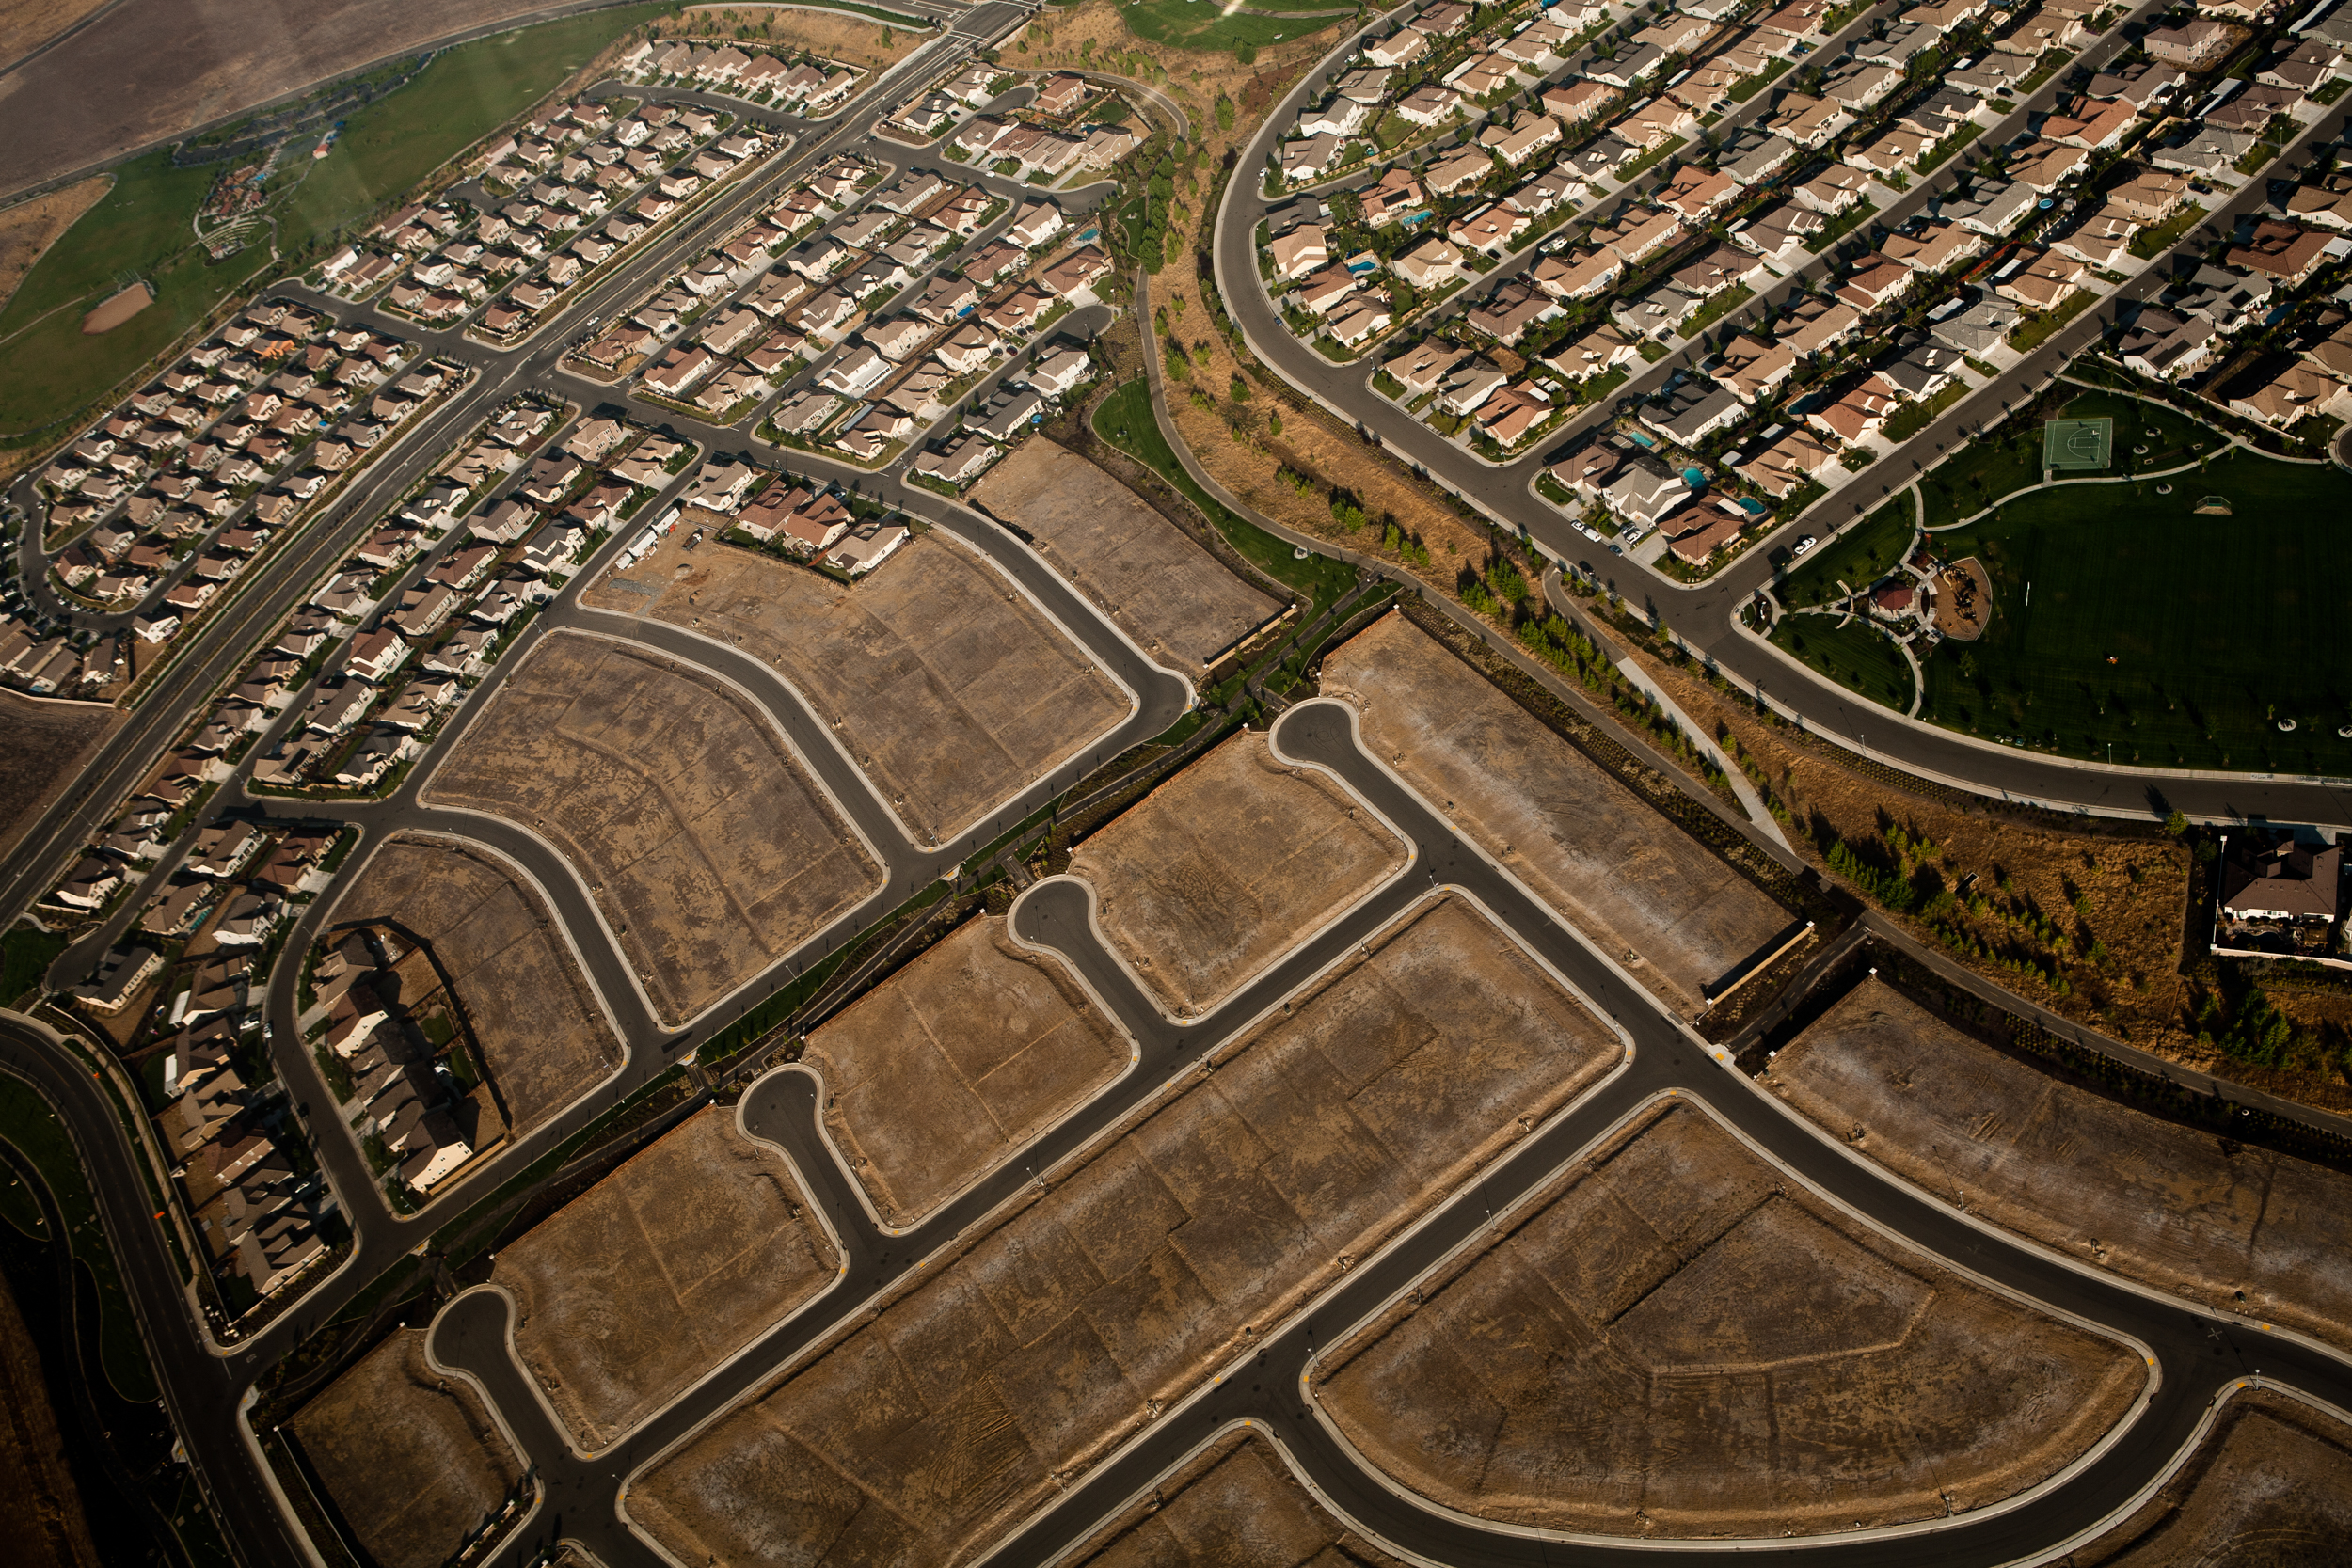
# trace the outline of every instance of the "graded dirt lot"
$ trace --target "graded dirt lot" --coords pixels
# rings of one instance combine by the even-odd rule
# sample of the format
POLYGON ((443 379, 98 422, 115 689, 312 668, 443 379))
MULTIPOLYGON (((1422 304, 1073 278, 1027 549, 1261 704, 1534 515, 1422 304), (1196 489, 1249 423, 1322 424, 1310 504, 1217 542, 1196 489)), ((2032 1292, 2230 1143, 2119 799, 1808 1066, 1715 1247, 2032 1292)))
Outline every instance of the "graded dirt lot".
POLYGON ((1280 602, 1239 578, 1206 549, 1105 470, 1041 436, 1024 444, 987 475, 973 495, 982 507, 1034 537, 1048 562, 1149 654, 1198 680, 1209 663, 1279 612, 1280 602))
POLYGON ((426 1330, 407 1329, 396 1331, 334 1382, 289 1423, 312 1471, 369 1554, 381 1568, 439 1568, 505 1499, 523 1471, 470 1385, 432 1371, 425 1362, 426 1330))
POLYGON ((975 917, 809 1037, 803 1060, 824 1077, 827 1127, 877 1211, 892 1225, 910 1224, 1008 1158, 1049 1124, 1119 1077, 1134 1058, 1130 1042, 1054 957, 1018 949, 1000 917, 975 917))
POLYGON ((330 914, 336 923, 386 919, 431 946, 435 959, 466 1013, 519 1137, 618 1068, 625 1054, 597 1000, 535 890, 517 879, 502 861, 446 841, 396 834, 367 861, 358 880, 339 896, 330 914))
POLYGON ((882 885, 882 872, 805 771, 763 710, 723 681, 663 657, 574 633, 546 637, 495 695, 427 784, 427 803, 485 811, 533 828, 564 851, 591 887, 665 1022, 683 1022, 755 975, 882 885))
POLYGON ((1518 1117, 1546 1114, 1617 1059, 1616 1039, 1469 905, 1439 897, 1402 919, 1348 966, 1333 973, 1171 1100, 845 1340, 719 1422, 649 1472, 630 1493, 631 1514, 679 1560, 944 1563, 961 1560, 1052 1491, 1054 1478, 1136 1427, 1150 1400, 1174 1398, 1243 1341, 1243 1325, 1266 1323, 1386 1237, 1515 1133, 1518 1117))
POLYGON ((521 1357, 585 1449, 604 1447, 834 1279, 838 1255, 813 1213, 798 1174, 777 1149, 743 1135, 729 1106, 706 1107, 498 1254, 492 1281, 512 1291, 518 1310, 515 1339, 521 1357))
POLYGON ((119 723, 122 715, 111 708, 45 701, 0 689, 0 851, 11 847, 119 723))
POLYGON ((2352 1540, 2352 1429, 2283 1394, 2260 1389, 2237 1395, 2225 1406, 2217 1426, 2188 1462, 2146 1505, 2106 1535, 2069 1555, 2066 1568, 2331 1568, 2344 1560, 2344 1543, 2352 1540))
POLYGON ((1326 657, 1322 689, 1357 704, 1363 744, 1613 959, 1633 952, 1630 973, 1685 1015, 1788 927, 1787 911, 1421 630, 1393 612, 1326 657))
POLYGON ((1867 979, 1779 1052, 1765 1083, 1802 1112, 1843 1138, 1861 1129, 1857 1150, 1939 1196, 1963 1198, 1973 1212, 2170 1292, 2292 1326, 2352 1350, 2352 1176, 2162 1120, 2053 1078, 1944 1022, 1892 988, 1867 979))
MULTIPOLYGON (((12 133, 0 140, 0 196, 11 193, 93 162, 118 156, 356 70, 375 60, 503 20, 566 9, 547 0, 353 0, 328 8, 289 0, 122 0, 107 16, 63 41, 24 71, 0 75, 0 119, 12 133)), ((44 31, 50 37, 87 8, 72 1, 48 8, 61 20, 44 31)))
POLYGON ((1316 768, 1287 766, 1274 756, 1266 735, 1246 729, 1180 772, 1078 847, 1070 869, 1094 886, 1104 933, 1167 1009, 1184 1016, 1202 1012, 1227 997, 1299 942, 1406 864, 1407 847, 1338 783, 1316 768))
MULTIPOLYGON (((4 307, 18 286, 53 242, 112 188, 112 176, 100 174, 0 212, 0 307, 4 307)), ((8 15, 5 3, 0 5, 0 33, 5 31, 8 15)))
POLYGON ((715 543, 690 553, 675 536, 628 573, 605 578, 585 597, 591 606, 656 618, 732 641, 788 680, 830 725, 913 834, 930 844, 942 843, 1128 717, 1133 702, 1050 620, 981 558, 935 531, 915 540, 853 587, 770 557, 715 543))
POLYGON ((1341 1524, 1307 1492, 1266 1440, 1237 1433, 1219 1441, 1159 1483, 1157 1505, 1136 1508, 1114 1521, 1071 1561, 1082 1568, 1404 1568, 1401 1562, 1341 1524))
POLYGON ((1325 1362, 1318 1391, 1327 1412, 1372 1465, 1417 1494, 1484 1518, 1565 1529, 1693 1537, 1820 1531, 1931 1517, 1991 1504, 2034 1485, 2073 1461, 2123 1415, 2146 1376, 2137 1354, 1986 1292, 1909 1248, 1865 1229, 1792 1186, 1690 1101, 1664 1101, 1576 1164, 1504 1238, 1459 1259, 1422 1287, 1426 1305, 1406 1307, 1341 1345, 1325 1362))

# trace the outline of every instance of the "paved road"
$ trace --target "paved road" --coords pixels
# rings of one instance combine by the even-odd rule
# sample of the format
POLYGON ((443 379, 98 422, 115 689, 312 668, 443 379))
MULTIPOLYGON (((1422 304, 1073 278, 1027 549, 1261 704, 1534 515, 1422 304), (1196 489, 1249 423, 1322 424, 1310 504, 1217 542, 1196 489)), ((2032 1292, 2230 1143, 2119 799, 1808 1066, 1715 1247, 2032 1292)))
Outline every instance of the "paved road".
MULTIPOLYGON (((2067 1483, 2019 1508, 1938 1526, 1901 1549, 1930 1564, 2005 1562, 2104 1520, 2174 1460, 2217 1395, 2251 1369, 2330 1402, 2352 1405, 2352 1369, 2342 1356, 2186 1306, 2016 1243, 1883 1176, 1754 1087, 1357 747, 1344 707, 1310 701, 1277 721, 1273 738, 1285 753, 1336 771, 1413 841, 1413 860, 1387 887, 1202 1021, 1170 1021, 1096 937, 1084 886, 1067 879, 1041 882, 1014 909, 1017 933, 1063 955, 1136 1043, 1137 1065, 1117 1084, 918 1225, 892 1234, 878 1227, 819 1132, 816 1080, 799 1068, 763 1077, 742 1101, 742 1124, 789 1155, 843 1249, 842 1275, 828 1291, 607 1451, 580 1456, 508 1351, 506 1299, 486 1288, 457 1298, 433 1325, 433 1354, 487 1388, 548 1480, 551 1505, 497 1560, 511 1562, 564 1536, 582 1541, 610 1568, 659 1560, 612 1511, 620 1485, 803 1351, 862 1316, 880 1292, 1039 1179, 1063 1180, 1058 1164, 1154 1091, 1237 1038, 1248 1021, 1439 886, 1467 891, 1618 1025, 1631 1048, 1618 1074, 1542 1127, 1448 1202, 1439 1216, 1350 1273, 1342 1284, 1270 1335, 1257 1354, 1170 1413, 1001 1545, 992 1561, 1043 1564, 1152 1483, 1212 1432, 1246 1418, 1273 1433, 1356 1526, 1431 1560, 1456 1563, 1657 1561, 1657 1545, 1543 1543, 1434 1513, 1359 1465, 1300 1391, 1314 1350, 1376 1312, 1451 1250, 1643 1102, 1668 1092, 1697 1100, 1762 1148, 1787 1175, 1880 1227, 2005 1289, 2145 1344, 2158 1364, 2151 1398, 2105 1453, 2067 1483)), ((1788 1547, 1803 1561, 1883 1561, 1883 1544, 1848 1538, 1788 1547)))
MULTIPOLYGON (((1898 715, 1820 677, 1739 627, 1734 614, 1776 575, 1772 557, 1800 532, 1848 524, 1972 432, 2030 397, 2114 321, 2119 308, 2158 292, 2167 269, 2153 265, 2004 374, 1948 410, 1904 448, 1696 586, 1687 586, 1590 544, 1531 488, 1538 472, 1564 447, 1611 418, 1619 399, 1650 393, 1708 355, 1706 341, 1684 342, 1531 454, 1504 466, 1486 463, 1373 392, 1367 364, 1333 365, 1290 333, 1268 297, 1255 263, 1254 229, 1266 210, 1293 198, 1267 199, 1255 180, 1236 174, 1216 216, 1215 260, 1219 289, 1253 352, 1293 386, 1499 520, 1522 530, 1560 562, 1584 564, 1638 605, 1646 600, 1686 642, 1731 678, 1811 728, 1901 768, 1985 794, 2122 816, 2161 816, 2175 807, 2203 820, 2235 820, 2261 815, 2278 820, 2352 825, 2352 779, 2322 781, 2270 775, 2213 775, 2072 762, 1973 740, 1898 715)), ((1980 140, 1986 148, 2008 142, 2054 103, 2075 67, 2106 61, 2122 47, 2122 33, 2162 8, 2160 0, 2144 0, 1980 140)), ((1346 41, 1277 105, 1237 166, 1255 171, 1301 106, 1342 71, 1353 40, 1346 41)), ((1710 341, 1780 305, 1835 264, 1835 250, 1815 260, 1706 329, 1710 341)), ((1955 157, 1915 182, 1872 220, 1889 229, 1922 212, 1959 179, 1966 159, 1955 157)), ((2206 244, 2266 200, 2265 181, 2256 179, 2180 243, 2184 249, 2206 244)), ((2285 166, 2344 130, 2348 107, 2328 111, 2285 150, 2285 166)), ((1529 253, 1523 250, 1446 309, 1513 276, 1529 253)), ((1768 89, 1724 119, 1724 132, 1757 114, 1772 93, 1768 89)), ((1830 62, 1865 24, 1858 22, 1805 63, 1830 62)), ((1861 235, 1836 248, 1859 248, 1861 235)))
POLYGON ((223 1376, 219 1363, 205 1350, 187 1291, 149 1207, 150 1193, 139 1172, 144 1157, 132 1148, 103 1085, 88 1069, 79 1067, 46 1027, 19 1014, 0 1010, 0 1068, 32 1084, 57 1111, 82 1160, 167 1411, 183 1440, 193 1433, 213 1433, 215 1441, 187 1441, 190 1463, 226 1538, 239 1544, 248 1563, 296 1564, 304 1560, 258 1475, 246 1446, 235 1435, 243 1383, 223 1376))

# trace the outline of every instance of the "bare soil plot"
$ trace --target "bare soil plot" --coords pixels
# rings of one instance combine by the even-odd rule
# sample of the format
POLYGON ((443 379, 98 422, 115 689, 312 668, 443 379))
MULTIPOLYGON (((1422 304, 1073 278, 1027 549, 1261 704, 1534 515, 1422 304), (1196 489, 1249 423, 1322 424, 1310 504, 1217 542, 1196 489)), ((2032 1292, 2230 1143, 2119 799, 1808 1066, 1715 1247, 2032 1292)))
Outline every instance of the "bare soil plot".
POLYGON ((603 640, 559 632, 543 640, 472 723, 428 784, 427 802, 485 811, 530 826, 557 845, 581 871, 666 1022, 684 1022, 753 977, 882 885, 882 870, 802 767, 763 709, 709 673, 603 640))
POLYGON ((585 597, 591 605, 689 626, 735 642, 789 680, 843 742, 912 833, 930 844, 943 843, 1126 719, 1134 704, 1056 625, 979 556, 933 531, 852 587, 771 557, 716 544, 688 553, 682 536, 667 542, 628 573, 602 580, 585 597))
POLYGON ((2216 1428, 2187 1465, 2134 1515, 2095 1542, 2069 1555, 2069 1568, 2323 1568, 2342 1561, 2345 1542, 2352 1541, 2352 1429, 2282 1394, 2253 1390, 2232 1399, 2216 1428))
POLYGON ((811 1036, 803 1060, 823 1075, 827 1096, 826 1125, 877 1211, 892 1225, 910 1224, 1005 1160, 1046 1127, 1120 1076, 1132 1060, 1132 1047, 1111 1019, 1094 1005, 1057 958, 1017 948, 1000 917, 972 919, 811 1036))
POLYGON ((331 914, 336 923, 387 920, 431 946, 433 957, 467 1017, 518 1136, 570 1102, 619 1067, 625 1053, 584 975, 534 889, 516 878, 502 862, 447 841, 395 835, 368 860, 358 881, 340 896, 331 914))
POLYGON ((81 329, 85 336, 103 335, 131 319, 154 302, 155 294, 151 285, 142 280, 122 289, 101 303, 85 317, 81 329))
POLYGON ((0 119, 12 132, 0 145, 0 194, 10 193, 98 160, 115 157, 438 40, 501 21, 564 9, 545 0, 364 0, 326 8, 294 0, 122 0, 108 16, 63 41, 31 68, 0 77, 0 119))
MULTIPOLYGON (((47 248, 112 187, 113 176, 99 174, 0 212, 0 308, 4 306, 47 248)), ((15 5, 0 0, 0 54, 6 54, 7 33, 15 13, 48 4, 46 0, 18 0, 15 5)))
POLYGON ((705 35, 714 25, 734 39, 738 24, 749 24, 750 37, 737 40, 737 46, 754 55, 769 44, 794 44, 842 62, 871 67, 890 64, 913 52, 932 35, 899 27, 894 29, 854 17, 781 5, 747 3, 686 8, 682 31, 705 35))
POLYGON ((732 1107, 709 1105, 499 1253, 492 1280, 513 1291, 518 1310, 514 1338, 522 1358, 585 1449, 597 1449, 629 1429, 834 1280, 838 1255, 813 1213, 798 1174, 778 1151, 739 1132, 732 1107))
POLYGON ((1197 680, 1211 662, 1277 613, 1281 603, 1238 578, 1204 547, 1104 469, 1042 436, 1025 442, 987 475, 974 496, 992 515, 1019 526, 1041 545, 1048 562, 1155 658, 1174 663, 1197 680))
POLYGON ((1404 1568, 1401 1562, 1341 1524, 1301 1485, 1268 1441, 1253 1435, 1232 1433, 1161 1481, 1157 1490, 1161 1502, 1134 1509, 1096 1535, 1091 1553, 1073 1558, 1083 1568, 1404 1568))
POLYGON ((1289 767, 1277 759, 1265 734, 1245 730, 1179 773, 1080 847, 1070 868, 1095 887, 1104 933, 1166 1007, 1184 1015, 1207 1010, 1406 863, 1407 847, 1339 783, 1314 768, 1289 767))
POLYGON ((0 0, 0 69, 5 69, 105 4, 107 0, 0 0))
POLYGON ((310 1467, 367 1551, 382 1568, 440 1568, 469 1534, 501 1507, 524 1472, 469 1383, 433 1372, 425 1362, 426 1330, 397 1330, 303 1409, 290 1423, 310 1467))
POLYGON ((1788 925, 1788 916, 1772 899, 1648 807, 1627 788, 1401 615, 1390 614, 1325 658, 1323 689, 1357 703, 1365 746, 1592 940, 1672 1006, 1688 1014, 1788 925))
POLYGON ((944 1563, 961 1559, 1053 1491, 1055 1478, 1136 1427, 1150 1400, 1174 1398, 1242 1341, 1243 1325, 1266 1323, 1394 1230, 1515 1133, 1516 1117, 1545 1112, 1596 1079, 1617 1055, 1613 1038, 1485 918, 1458 900, 1439 898, 1403 919, 1189 1086, 854 1334, 666 1459, 631 1492, 631 1513, 679 1560, 944 1563))
POLYGON ((0 851, 13 845, 121 721, 119 712, 111 708, 40 700, 0 689, 0 851))
POLYGON ((1944 1022, 1892 988, 1871 979, 1855 989, 1780 1052, 1765 1082, 1788 1101, 1897 1174, 2016 1230, 2169 1291, 2297 1328, 2352 1349, 2352 1176, 2176 1125, 2055 1079, 1944 1022))
POLYGON ((2137 1354, 1982 1291, 1927 1258, 1846 1220, 1796 1187, 1783 1193, 1776 1172, 1689 1101, 1666 1101, 1571 1169, 1509 1235, 1457 1261, 1423 1289, 1426 1305, 1406 1307, 1342 1345, 1327 1361, 1319 1395, 1343 1432, 1382 1471, 1432 1500, 1489 1519, 1600 1532, 1701 1537, 1825 1530, 1945 1515, 2009 1497, 2064 1467, 2124 1414, 2147 1372, 2137 1354))

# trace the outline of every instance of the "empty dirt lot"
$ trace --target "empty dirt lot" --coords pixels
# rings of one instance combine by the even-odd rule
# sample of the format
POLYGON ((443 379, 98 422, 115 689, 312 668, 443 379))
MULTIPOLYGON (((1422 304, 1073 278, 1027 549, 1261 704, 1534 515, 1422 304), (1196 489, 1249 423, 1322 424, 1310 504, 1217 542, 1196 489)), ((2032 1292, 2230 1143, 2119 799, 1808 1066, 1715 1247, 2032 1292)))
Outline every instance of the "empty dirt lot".
POLYGON ((441 1377, 426 1366, 424 1329, 397 1330, 329 1386, 289 1423, 313 1472, 363 1545, 381 1568, 439 1568, 504 1500, 523 1471, 469 1384, 457 1377, 441 1377))
POLYGON ((1021 446, 982 481, 974 497, 987 511, 1033 535, 1048 562, 1152 657, 1197 679, 1210 662, 1279 611, 1280 601, 1243 581, 1206 549, 1105 470, 1041 436, 1021 446))
POLYGON ((1332 1418, 1374 1465, 1416 1493, 1482 1517, 1567 1529, 1677 1536, 1775 1535, 1941 1516, 2010 1497, 2062 1468, 2122 1417, 2145 1378, 2137 1354, 1979 1290, 1928 1259, 1849 1222, 1793 1187, 1692 1104, 1666 1101, 1571 1169, 1507 1237, 1462 1259, 1424 1288, 1427 1300, 1343 1344, 1326 1363, 1319 1393, 1332 1418))
POLYGON ((1166 1008, 1180 1015, 1204 1012, 1406 863, 1407 847, 1342 785, 1316 768, 1288 766, 1275 757, 1266 735, 1245 729, 1187 768, 1079 847, 1070 868, 1096 890, 1099 920, 1110 942, 1166 1008))
POLYGON ((1264 1439, 1238 1433, 1225 1437, 1159 1484, 1160 1505, 1132 1510, 1097 1535, 1090 1554, 1084 1550, 1072 1560, 1085 1568, 1404 1568, 1401 1562, 1344 1527, 1316 1502, 1264 1439))
POLYGON ((0 689, 0 851, 11 847, 119 722, 121 715, 112 708, 40 700, 0 689))
POLYGON ((2171 1292, 2286 1324, 2352 1349, 2352 1176, 2165 1121, 2057 1080, 1942 1022, 1890 987, 1867 979, 1781 1051, 1765 1082, 1802 1112, 1844 1138, 1862 1128, 1858 1149, 1905 1178, 2014 1229, 2171 1292))
POLYGON ((592 990, 537 894, 497 858, 441 840, 395 835, 382 846, 331 911, 335 923, 387 920, 431 945, 435 958, 466 1013, 520 1136, 617 1069, 625 1053, 592 990))
POLYGON ((935 531, 916 540, 854 587, 746 549, 714 545, 688 554, 682 538, 671 539, 628 573, 601 580, 585 600, 599 608, 649 616, 734 641, 791 683, 838 736, 915 837, 941 844, 1126 719, 1134 705, 1055 625, 982 559, 935 531))
POLYGON ((1615 1040, 1474 910, 1442 897, 1406 917, 1375 942, 1172 1100, 853 1336, 714 1426, 649 1473, 630 1494, 631 1512, 679 1560, 941 1563, 957 1560, 1053 1490, 1053 1476, 1132 1432, 1152 1398, 1173 1398, 1242 1341, 1242 1325, 1263 1323, 1335 1275, 1340 1255, 1361 1256, 1509 1137, 1519 1116, 1542 1114, 1597 1078, 1617 1056, 1615 1040))
POLYGON ((681 1023, 755 975, 882 885, 882 870, 808 776, 762 709, 707 673, 599 639, 560 632, 546 638, 499 691, 428 782, 427 803, 485 811, 530 826, 561 847, 591 887, 665 1022, 681 1023))
POLYGON ((1402 616, 1391 613, 1326 657, 1322 689, 1359 706, 1364 745, 1613 958, 1633 953, 1632 974, 1686 1016, 1790 923, 1773 900, 1643 802, 1613 778, 1402 616))
POLYGON ((1130 1042, 1052 956, 1025 953, 1012 943, 1002 918, 980 916, 964 925, 810 1037, 803 1060, 823 1074, 827 1097, 826 1125, 877 1211, 892 1225, 910 1224, 1006 1159, 1050 1123, 1120 1076, 1134 1057, 1130 1042))
POLYGON ((513 1291, 518 1310, 515 1339, 522 1358, 585 1449, 602 1448, 816 1293, 836 1276, 837 1253, 814 1216, 798 1175, 780 1152, 739 1132, 732 1106, 707 1106, 498 1254, 492 1281, 513 1291))
POLYGON ((2150 1502, 2107 1535, 2066 1558, 2067 1568, 2319 1568, 2342 1562, 2345 1543, 2352 1540, 2352 1429, 2280 1393, 2253 1390, 2233 1398, 2205 1443, 2150 1502))

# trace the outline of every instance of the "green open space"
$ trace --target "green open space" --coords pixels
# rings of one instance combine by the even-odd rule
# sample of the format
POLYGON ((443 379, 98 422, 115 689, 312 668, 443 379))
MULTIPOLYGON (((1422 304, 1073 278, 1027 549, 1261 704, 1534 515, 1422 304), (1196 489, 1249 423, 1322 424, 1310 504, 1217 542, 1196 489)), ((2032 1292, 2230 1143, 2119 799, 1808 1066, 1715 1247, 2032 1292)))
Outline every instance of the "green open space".
POLYGON ((1148 466, 1193 501, 1233 548, 1269 576, 1312 600, 1318 608, 1332 602, 1355 584, 1355 569, 1336 558, 1311 551, 1304 561, 1295 558, 1292 545, 1219 504, 1186 472, 1158 422, 1147 381, 1139 376, 1107 396, 1092 417, 1096 435, 1148 466))
POLYGON ((1929 662, 1924 716, 1953 728, 2083 757, 2158 766, 2340 774, 2352 768, 2352 743, 2336 733, 2352 720, 2352 664, 2342 655, 2340 586, 2352 563, 2352 478, 2329 466, 2283 463, 2235 447, 2203 467, 2162 481, 2054 485, 2005 504, 1996 515, 1935 538, 1939 555, 1979 558, 1990 573, 1994 611, 1984 637, 1974 644, 1946 643, 1929 662), (2207 496, 2227 499, 2230 515, 2197 515, 2207 496))
POLYGON ((2113 420, 2068 418, 2049 420, 2043 427, 2043 467, 2055 471, 2098 471, 2112 466, 2113 420))
POLYGON ((1909 712, 1915 683, 1907 661, 1888 635, 1860 616, 1845 620, 1828 613, 1782 615, 1770 635, 1772 641, 1829 678, 1899 712, 1909 712))
POLYGON ((1997 435, 1964 446, 1920 480, 1927 529, 1947 528, 2007 496, 2041 482, 2045 421, 2052 419, 2092 420, 2105 418, 2113 420, 2112 474, 2153 472, 2176 467, 2219 448, 2226 439, 2220 433, 2162 404, 2109 390, 2079 389, 2060 402, 2054 400, 2006 426, 1997 435))
MULTIPOLYGON (((1186 49, 1217 50, 1247 44, 1254 48, 1298 38, 1356 16, 1355 8, 1329 8, 1327 14, 1278 18, 1226 11, 1212 0, 1142 0, 1137 4, 1122 6, 1119 14, 1136 35, 1152 41, 1186 49)), ((1280 8, 1304 11, 1319 11, 1311 3, 1280 8)))
MULTIPOLYGON (((215 266, 196 239, 192 220, 221 165, 175 169, 167 150, 124 165, 112 190, 42 257, 0 316, 0 434, 40 440, 76 423, 94 403, 231 296, 262 282, 273 267, 266 230, 250 246, 215 266), (109 333, 85 338, 79 328, 87 309, 138 277, 155 285, 157 302, 109 333)), ((453 156, 536 102, 628 27, 665 12, 660 6, 637 6, 593 11, 466 44, 437 56, 414 81, 350 116, 327 158, 289 157, 272 178, 277 250, 287 260, 349 234, 453 156)))
POLYGON ((56 1113, 31 1085, 8 1073, 0 1073, 0 1140, 9 1144, 29 1163, 49 1189, 66 1224, 74 1256, 88 1268, 100 1301, 100 1358, 106 1377, 120 1397, 137 1403, 159 1397, 128 1299, 78 1155, 56 1113))
POLYGON ((1855 591, 1874 582, 1902 558, 1914 538, 1916 503, 1907 488, 1842 534, 1819 544, 1788 571, 1777 594, 1783 604, 1792 607, 1824 604, 1836 596, 1840 580, 1855 591))

